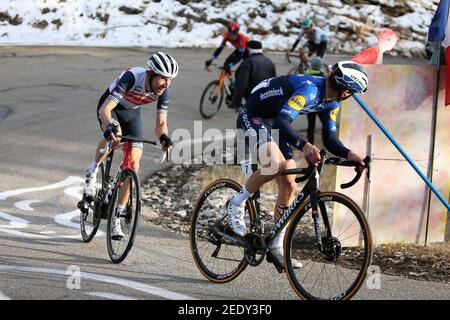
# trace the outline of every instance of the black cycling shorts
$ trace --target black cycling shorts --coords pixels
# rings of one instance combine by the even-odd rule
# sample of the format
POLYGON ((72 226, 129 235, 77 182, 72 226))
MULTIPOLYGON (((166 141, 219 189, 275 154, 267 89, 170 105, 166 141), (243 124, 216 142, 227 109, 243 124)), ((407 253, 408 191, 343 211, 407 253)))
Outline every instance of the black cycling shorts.
MULTIPOLYGON (((261 145, 274 140, 271 134, 272 126, 273 119, 265 119, 254 117, 244 106, 240 111, 238 116, 236 125, 238 129, 242 129, 247 136, 252 136, 257 138, 255 139, 245 139, 246 146, 256 151, 259 147, 261 145)), ((293 150, 290 144, 284 139, 280 135, 278 145, 279 148, 286 160, 289 160, 294 158, 293 150)), ((238 141, 238 143, 242 143, 242 141, 238 141)))
MULTIPOLYGON (((140 107, 133 109, 125 109, 122 105, 118 104, 112 111, 112 117, 119 123, 122 130, 122 135, 136 137, 143 140, 143 129, 141 117, 141 109, 140 107)), ((99 111, 104 102, 110 94, 108 89, 100 99, 97 108, 97 118, 99 122, 101 130, 104 131, 102 127, 102 123, 99 115, 99 111)), ((141 148, 141 143, 140 145, 135 145, 141 148)))

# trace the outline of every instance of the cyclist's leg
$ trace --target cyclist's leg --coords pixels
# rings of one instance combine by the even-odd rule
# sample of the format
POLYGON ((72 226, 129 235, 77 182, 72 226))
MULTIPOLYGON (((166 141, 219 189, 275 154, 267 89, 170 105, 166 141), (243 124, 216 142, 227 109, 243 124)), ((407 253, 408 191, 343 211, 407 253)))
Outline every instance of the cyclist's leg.
MULTIPOLYGON (((142 139, 143 137, 143 128, 141 118, 141 111, 140 107, 135 109, 123 110, 119 110, 118 113, 120 121, 123 125, 123 133, 127 136, 131 136, 142 139)), ((143 144, 138 142, 139 143, 132 142, 131 158, 130 160, 132 169, 138 172, 141 158, 143 151, 143 144)), ((124 207, 128 201, 130 193, 129 182, 127 179, 122 185, 119 195, 119 206, 124 207)))
MULTIPOLYGON (((287 175, 283 176, 277 176, 276 180, 278 188, 278 195, 275 208, 274 217, 276 222, 280 217, 280 212, 276 209, 278 206, 282 206, 286 207, 290 205, 294 199, 297 188, 297 184, 295 182, 295 175, 287 175)), ((279 147, 281 152, 286 160, 285 169, 292 169, 296 167, 296 164, 294 158, 294 154, 291 146, 284 140, 280 138, 279 147)))
MULTIPOLYGON (((95 158, 94 160, 97 165, 97 166, 106 158, 109 153, 109 151, 104 153, 100 153, 100 149, 104 149, 107 143, 106 139, 102 138, 99 142, 96 149, 95 158)), ((97 119, 101 130, 103 133, 105 129, 102 124, 100 117, 99 111, 105 101, 109 95, 109 90, 106 90, 102 97, 100 99, 97 108, 97 119)), ((118 130, 117 134, 121 135, 122 131, 120 123, 116 109, 114 109, 111 113, 113 119, 113 123, 117 124, 118 126, 118 130)), ((119 105, 115 108, 120 108, 121 106, 119 105)))
POLYGON ((261 186, 275 178, 279 173, 285 169, 286 161, 277 144, 273 139, 270 133, 271 127, 261 119, 253 117, 247 111, 244 106, 239 114, 237 124, 239 129, 243 130, 249 137, 249 149, 257 149, 258 159, 261 164, 261 168, 254 172, 248 179, 245 185, 246 190, 251 193, 253 193, 260 189, 261 186))
POLYGON ((327 45, 327 41, 324 41, 320 42, 320 43, 318 47, 317 56, 319 56, 322 60, 326 51, 327 45))
MULTIPOLYGON (((98 144, 96 150, 94 158, 90 163, 87 169, 85 177, 85 181, 83 185, 83 192, 86 196, 93 197, 96 191, 96 177, 98 170, 99 165, 105 158, 110 152, 100 153, 100 149, 105 148, 107 142, 103 137, 98 144)), ((100 99, 97 108, 97 118, 99 122, 101 131, 104 131, 99 115, 99 111, 104 102, 109 94, 108 89, 100 99)), ((114 109, 112 115, 113 121, 118 124, 117 117, 114 109)), ((118 130, 118 135, 122 132, 119 124, 118 130)))

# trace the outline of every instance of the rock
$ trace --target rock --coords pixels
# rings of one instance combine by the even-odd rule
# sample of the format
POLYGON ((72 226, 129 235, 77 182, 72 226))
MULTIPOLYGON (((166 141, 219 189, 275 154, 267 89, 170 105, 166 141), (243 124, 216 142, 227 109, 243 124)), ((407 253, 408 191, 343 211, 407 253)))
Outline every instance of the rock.
POLYGON ((187 199, 183 199, 178 203, 182 206, 187 206, 191 204, 191 202, 187 199))
POLYGON ((141 212, 142 216, 143 216, 150 220, 155 220, 159 218, 160 217, 158 213, 159 212, 157 212, 149 207, 145 206, 142 206, 141 208, 141 212))
POLYGON ((163 204, 164 207, 168 208, 172 207, 172 203, 169 201, 165 201, 163 204))
POLYGON ((181 210, 173 212, 178 216, 182 218, 185 218, 187 214, 186 210, 181 210))

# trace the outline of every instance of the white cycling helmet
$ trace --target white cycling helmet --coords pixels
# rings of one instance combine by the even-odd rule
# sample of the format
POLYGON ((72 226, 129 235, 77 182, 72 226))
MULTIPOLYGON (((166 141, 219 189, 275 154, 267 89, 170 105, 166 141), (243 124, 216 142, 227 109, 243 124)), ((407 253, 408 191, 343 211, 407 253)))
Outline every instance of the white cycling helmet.
POLYGON ((363 67, 359 64, 355 62, 351 61, 341 61, 331 66, 331 76, 334 77, 336 83, 339 89, 344 90, 348 90, 352 93, 365 93, 367 89, 368 83, 368 77, 366 72, 363 67))
POLYGON ((177 76, 179 68, 177 62, 173 57, 166 53, 158 51, 151 56, 147 62, 148 69, 153 71, 157 74, 169 78, 174 78, 177 76))

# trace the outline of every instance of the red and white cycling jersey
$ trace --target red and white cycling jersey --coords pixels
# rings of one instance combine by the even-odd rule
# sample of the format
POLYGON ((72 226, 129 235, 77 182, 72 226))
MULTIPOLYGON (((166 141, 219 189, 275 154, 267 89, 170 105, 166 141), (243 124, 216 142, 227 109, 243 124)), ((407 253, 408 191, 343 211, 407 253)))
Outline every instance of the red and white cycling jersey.
POLYGON ((157 112, 167 112, 169 101, 169 91, 167 88, 160 97, 151 92, 145 91, 145 83, 147 72, 145 68, 139 67, 134 67, 123 71, 109 86, 109 94, 108 98, 116 102, 124 108, 127 109, 132 109, 137 108, 143 105, 158 101, 157 108, 157 112))

